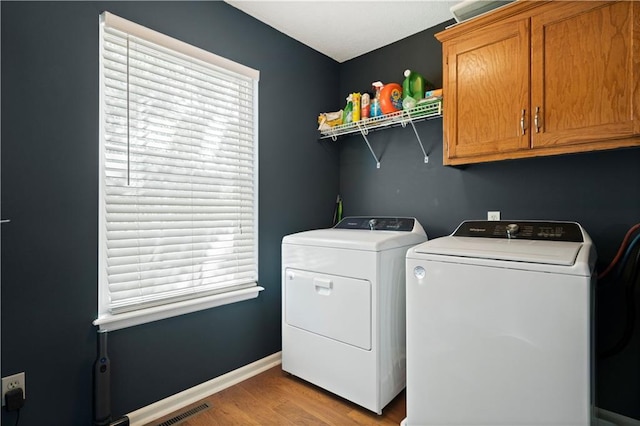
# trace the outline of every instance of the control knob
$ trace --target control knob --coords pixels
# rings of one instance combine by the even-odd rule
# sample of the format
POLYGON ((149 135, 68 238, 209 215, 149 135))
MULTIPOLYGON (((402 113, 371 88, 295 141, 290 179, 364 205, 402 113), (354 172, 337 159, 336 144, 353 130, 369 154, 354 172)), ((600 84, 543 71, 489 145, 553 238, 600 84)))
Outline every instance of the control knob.
POLYGON ((519 230, 519 228, 518 224, 508 224, 506 227, 506 233, 508 238, 510 239, 515 237, 519 230))

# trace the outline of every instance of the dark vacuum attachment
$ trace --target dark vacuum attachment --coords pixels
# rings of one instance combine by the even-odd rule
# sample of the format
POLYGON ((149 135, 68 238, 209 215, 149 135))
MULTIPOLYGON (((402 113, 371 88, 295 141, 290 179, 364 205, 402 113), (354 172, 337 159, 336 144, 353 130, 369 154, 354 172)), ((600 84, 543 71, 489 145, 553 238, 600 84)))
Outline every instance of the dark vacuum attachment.
POLYGON ((129 426, 129 419, 125 416, 117 420, 112 422, 110 392, 110 361, 107 354, 107 332, 103 330, 98 330, 98 356, 94 364, 93 377, 94 375, 94 396, 93 400, 94 416, 94 426, 129 426))

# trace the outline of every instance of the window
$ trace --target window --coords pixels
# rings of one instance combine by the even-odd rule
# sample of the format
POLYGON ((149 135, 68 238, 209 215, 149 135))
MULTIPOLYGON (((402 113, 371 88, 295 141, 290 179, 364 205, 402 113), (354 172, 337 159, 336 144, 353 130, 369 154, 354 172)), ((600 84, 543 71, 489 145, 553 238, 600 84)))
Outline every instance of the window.
POLYGON ((98 317, 94 323, 102 329, 111 330, 256 297, 263 288, 257 285, 257 91, 259 72, 105 12, 100 18, 100 156, 98 317))

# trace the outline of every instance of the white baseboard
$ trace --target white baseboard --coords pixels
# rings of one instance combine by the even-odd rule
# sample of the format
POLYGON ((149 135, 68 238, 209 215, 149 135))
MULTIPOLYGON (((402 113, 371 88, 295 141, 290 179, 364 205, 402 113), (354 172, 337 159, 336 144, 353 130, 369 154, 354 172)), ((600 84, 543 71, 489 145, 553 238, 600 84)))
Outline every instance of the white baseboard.
POLYGON ((131 426, 142 426, 167 415, 177 411, 184 407, 199 401, 211 395, 252 377, 280 364, 282 356, 281 351, 264 358, 198 385, 127 414, 131 426))
POLYGON ((631 418, 612 412, 600 408, 596 408, 596 414, 598 418, 605 421, 617 426, 640 426, 640 420, 638 420, 631 418))

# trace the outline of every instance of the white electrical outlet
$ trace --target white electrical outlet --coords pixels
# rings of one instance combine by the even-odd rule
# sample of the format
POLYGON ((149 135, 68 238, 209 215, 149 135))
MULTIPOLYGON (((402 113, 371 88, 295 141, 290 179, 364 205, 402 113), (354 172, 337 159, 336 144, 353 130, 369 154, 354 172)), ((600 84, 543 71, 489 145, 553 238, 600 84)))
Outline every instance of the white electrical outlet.
POLYGON ((487 220, 492 221, 499 221, 500 219, 500 211, 488 211, 487 214, 487 220))
POLYGON ((5 377, 1 379, 2 385, 2 406, 6 406, 5 395, 10 390, 18 388, 22 388, 23 396, 26 400, 25 377, 25 373, 21 372, 10 376, 5 377))

